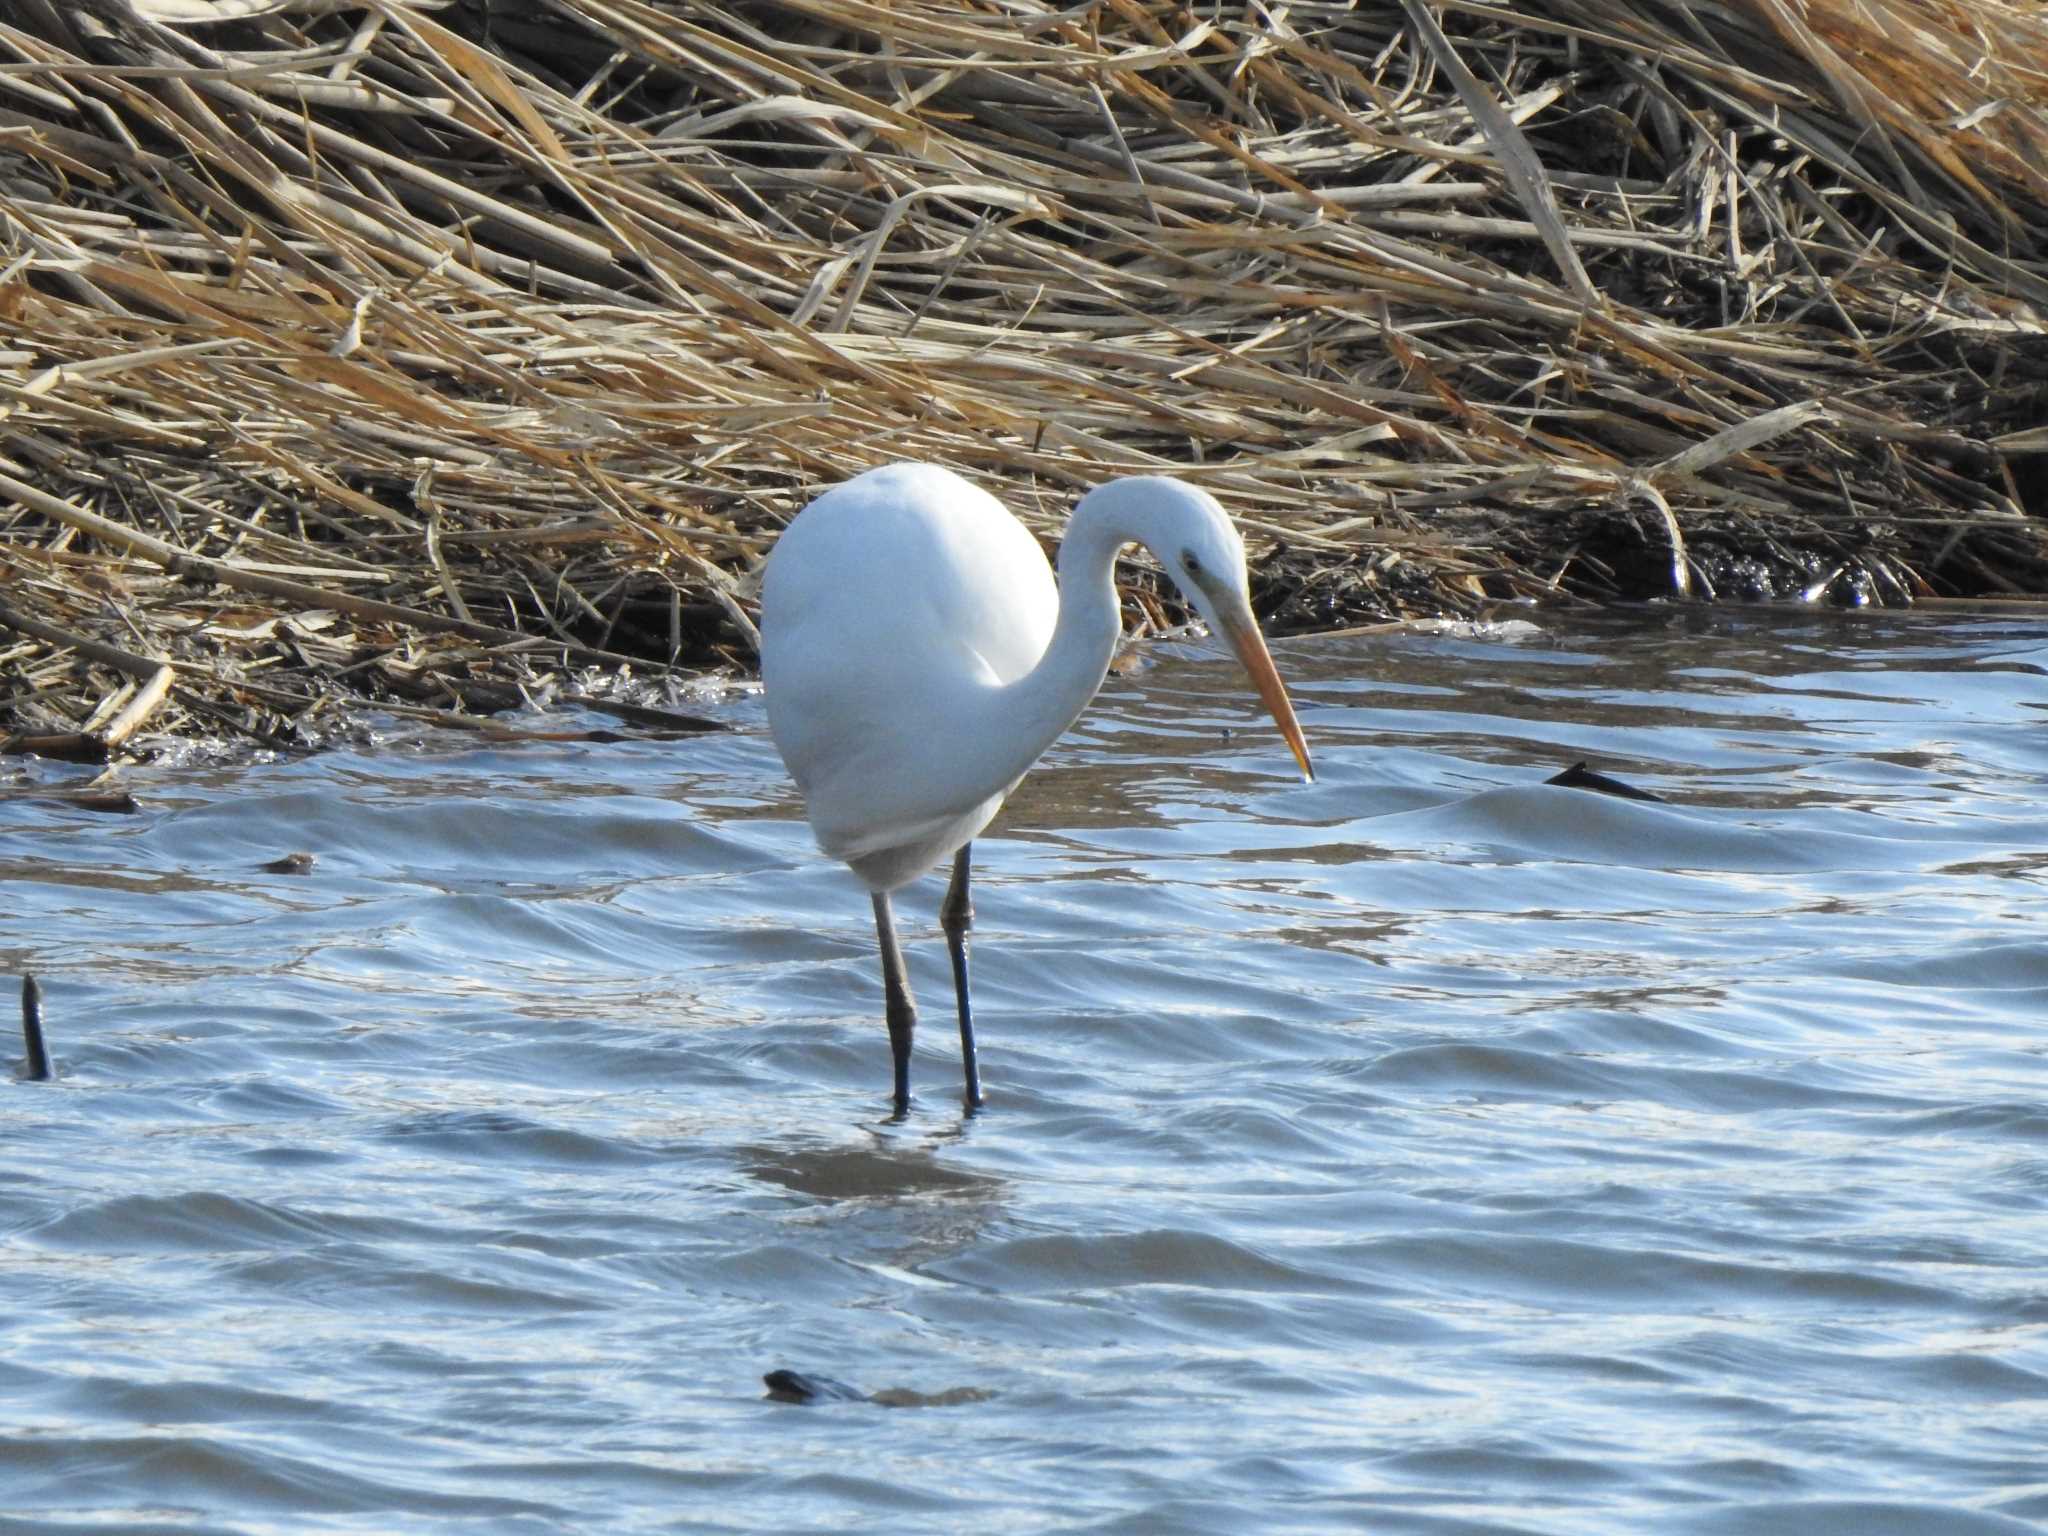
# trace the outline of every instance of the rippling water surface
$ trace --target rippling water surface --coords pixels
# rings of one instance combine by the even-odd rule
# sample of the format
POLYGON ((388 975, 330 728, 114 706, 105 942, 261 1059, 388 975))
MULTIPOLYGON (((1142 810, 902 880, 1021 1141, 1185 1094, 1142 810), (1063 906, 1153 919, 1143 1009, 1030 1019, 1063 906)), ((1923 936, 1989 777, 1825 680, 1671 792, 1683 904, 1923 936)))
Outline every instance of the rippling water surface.
POLYGON ((685 742, 488 748, 444 736, 255 767, 137 771, 141 816, 107 818, 17 798, 0 803, 0 973, 43 976, 61 1080, 0 1088, 0 1531, 481 1532, 803 1531, 1977 1533, 2048 1525, 2048 623, 2035 617, 1701 614, 1281 645, 1322 776, 1304 788, 1226 662, 1183 648, 1112 684, 979 847, 978 1002, 989 1111, 963 1119, 933 878, 899 902, 926 1017, 910 1123, 882 1125, 888 1071, 866 899, 812 848, 750 695, 718 705, 739 731, 685 742), (768 1403, 760 1373, 780 1365, 835 1376, 913 1405, 768 1403), (1639 803, 1540 782, 1579 758, 1668 798, 1639 803), (319 856, 310 875, 259 872, 296 848, 319 856))

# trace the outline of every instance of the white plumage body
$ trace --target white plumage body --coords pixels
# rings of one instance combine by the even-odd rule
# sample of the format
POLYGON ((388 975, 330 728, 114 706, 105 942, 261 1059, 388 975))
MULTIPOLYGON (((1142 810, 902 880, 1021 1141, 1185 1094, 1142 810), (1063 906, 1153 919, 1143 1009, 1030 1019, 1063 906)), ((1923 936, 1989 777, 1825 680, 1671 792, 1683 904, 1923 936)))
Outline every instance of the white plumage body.
POLYGON ((900 463, 864 473, 819 497, 782 534, 764 574, 762 667, 771 733, 798 786, 821 849, 849 864, 871 890, 892 890, 924 873, 987 826, 1022 773, 985 743, 962 739, 985 712, 976 703, 1027 675, 1043 657, 1057 623, 1060 595, 1037 540, 995 498, 944 468, 900 463))
POLYGON ((900 464, 869 471, 822 495, 791 521, 766 562, 761 599, 762 669, 771 733, 804 798, 820 848, 849 865, 872 893, 894 1071, 894 1116, 910 1112, 909 1066, 916 1016, 894 927, 890 893, 953 854, 953 874, 939 915, 953 961, 966 1105, 981 1104, 968 981, 967 935, 972 923, 968 846, 1047 747, 1072 724, 1101 684, 1121 630, 1114 564, 1125 543, 1142 542, 1242 662, 1304 772, 1310 771, 1307 747, 1251 612, 1242 542, 1215 497, 1184 480, 1152 475, 1120 477, 1095 488, 1076 506, 1061 543, 1058 586, 1036 541, 991 495, 931 464, 900 464))

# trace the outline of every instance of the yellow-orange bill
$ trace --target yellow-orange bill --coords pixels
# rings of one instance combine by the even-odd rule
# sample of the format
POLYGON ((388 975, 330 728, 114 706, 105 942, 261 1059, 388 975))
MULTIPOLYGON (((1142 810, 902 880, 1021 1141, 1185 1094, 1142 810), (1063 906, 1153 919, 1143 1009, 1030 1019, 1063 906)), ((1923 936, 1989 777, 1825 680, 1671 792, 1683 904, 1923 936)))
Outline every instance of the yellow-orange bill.
POLYGON ((1289 698, 1265 643, 1255 623, 1247 617, 1242 623, 1226 622, 1222 625, 1225 635, 1300 766, 1305 781, 1313 782, 1314 774, 1307 745, 1297 721, 1289 698))

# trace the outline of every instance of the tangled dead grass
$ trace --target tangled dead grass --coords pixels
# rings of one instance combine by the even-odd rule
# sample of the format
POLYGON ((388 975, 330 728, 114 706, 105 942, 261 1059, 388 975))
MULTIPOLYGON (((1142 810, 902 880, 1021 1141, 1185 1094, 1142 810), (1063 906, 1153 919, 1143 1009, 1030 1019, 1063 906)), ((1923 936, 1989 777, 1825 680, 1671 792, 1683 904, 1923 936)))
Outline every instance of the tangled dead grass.
POLYGON ((1262 606, 1281 629, 1510 600, 1785 594, 1880 602, 2048 589, 2048 14, 1997 0, 1576 0, 1359 6, 1322 0, 754 0, 311 0, 22 0, 0 24, 0 719, 11 748, 105 754, 141 730, 229 733, 285 746, 315 740, 350 696, 450 712, 488 710, 624 661, 745 664, 754 642, 748 578, 783 520, 820 487, 886 458, 931 458, 983 479, 1050 537, 1075 492, 1113 474, 1168 467, 1209 484, 1253 536, 1262 606))

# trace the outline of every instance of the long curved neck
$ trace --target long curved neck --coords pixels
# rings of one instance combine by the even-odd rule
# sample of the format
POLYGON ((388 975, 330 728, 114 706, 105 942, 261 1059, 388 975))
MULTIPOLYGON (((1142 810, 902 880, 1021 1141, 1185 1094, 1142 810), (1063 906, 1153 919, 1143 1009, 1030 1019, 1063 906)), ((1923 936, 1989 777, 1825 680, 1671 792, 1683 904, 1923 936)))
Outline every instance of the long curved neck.
POLYGON ((987 694, 988 718, 978 723, 985 741, 1011 765, 1004 782, 1020 778, 1040 756, 1079 716, 1102 684, 1121 633, 1121 611, 1114 583, 1114 561, 1121 546, 1135 539, 1113 507, 1084 503, 1072 514, 1058 556, 1060 608, 1053 636, 1038 664, 1028 674, 987 694))

